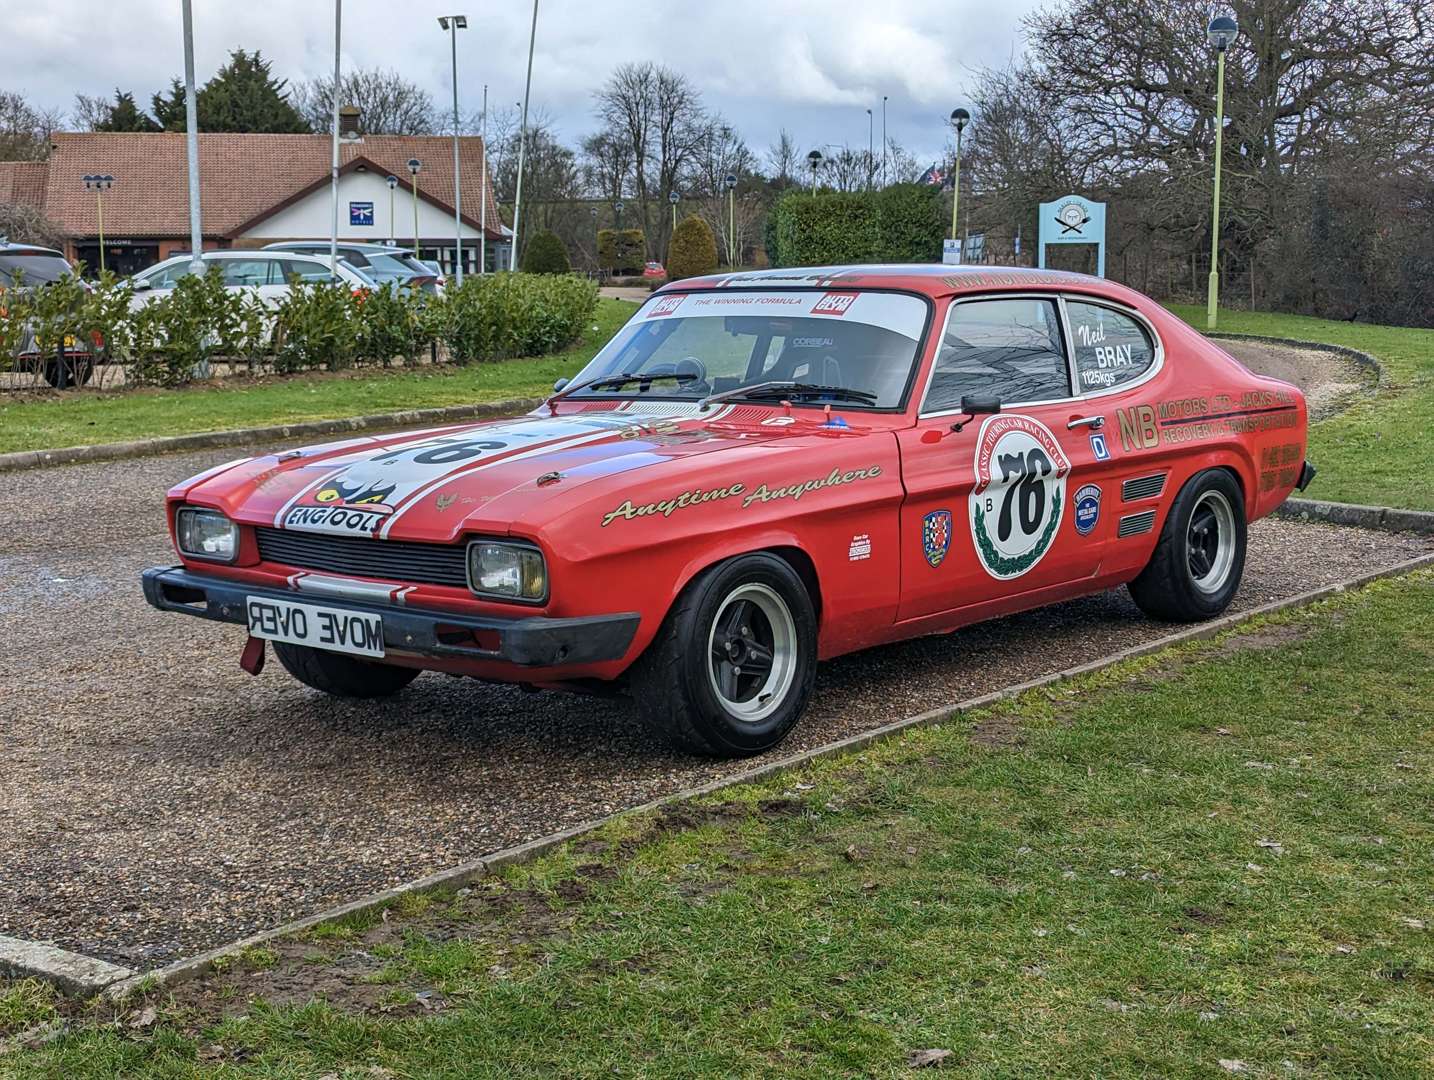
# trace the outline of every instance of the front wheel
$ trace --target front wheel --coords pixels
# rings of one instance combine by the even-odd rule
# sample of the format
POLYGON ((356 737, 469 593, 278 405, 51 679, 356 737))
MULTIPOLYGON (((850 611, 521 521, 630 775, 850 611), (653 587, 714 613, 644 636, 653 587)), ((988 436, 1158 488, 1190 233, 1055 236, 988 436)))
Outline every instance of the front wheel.
POLYGON ((312 688, 337 697, 367 699, 391 696, 404 688, 421 673, 418 669, 394 666, 360 659, 324 650, 281 642, 273 642, 274 651, 283 666, 292 676, 312 688))
POLYGON ((639 710, 647 724, 684 750, 721 757, 744 757, 770 750, 787 735, 802 715, 816 675, 816 617, 812 600, 802 580, 787 562, 773 555, 760 553, 733 558, 704 572, 684 590, 633 674, 633 689, 639 710))
POLYGON ((1243 499, 1238 484, 1228 471, 1216 468, 1199 473, 1184 485, 1171 507, 1150 564, 1128 586, 1131 596, 1146 615, 1166 621, 1195 622, 1219 616, 1228 608, 1241 581, 1246 556, 1247 530, 1243 499))

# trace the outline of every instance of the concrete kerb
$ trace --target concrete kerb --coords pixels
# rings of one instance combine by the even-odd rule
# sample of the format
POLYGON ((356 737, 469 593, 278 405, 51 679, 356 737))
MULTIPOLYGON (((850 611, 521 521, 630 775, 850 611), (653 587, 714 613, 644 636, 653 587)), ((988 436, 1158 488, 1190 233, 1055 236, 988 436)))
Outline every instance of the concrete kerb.
POLYGON ((36 942, 0 935, 0 974, 23 977, 27 976, 43 978, 69 994, 90 994, 105 986, 136 975, 133 970, 41 942, 36 942))
POLYGON ((1291 497, 1275 511, 1276 515, 1286 518, 1386 531, 1407 532, 1434 535, 1434 513, 1396 508, 1340 503, 1291 497))
MULTIPOLYGON (((133 991, 165 988, 208 973, 219 959, 332 922, 385 907, 405 895, 460 887, 502 867, 529 862, 618 818, 644 813, 718 792, 726 788, 771 778, 835 755, 859 750, 919 727, 927 726, 1007 700, 1029 691, 1045 688, 1177 645, 1207 639, 1261 617, 1308 605, 1384 579, 1434 565, 1434 552, 1395 565, 1181 630, 1083 664, 979 696, 904 718, 878 728, 750 769, 735 775, 690 788, 534 840, 267 930, 149 972, 90 981, 80 992, 121 998, 133 991)), ((36 970, 29 973, 48 978, 47 972, 36 970)))
POLYGON ((103 461, 230 446, 247 446, 303 437, 420 426, 467 420, 511 416, 529 411, 541 404, 539 398, 525 398, 494 402, 419 409, 351 417, 162 437, 131 441, 45 450, 23 451, 0 454, 0 472, 78 463, 103 461))

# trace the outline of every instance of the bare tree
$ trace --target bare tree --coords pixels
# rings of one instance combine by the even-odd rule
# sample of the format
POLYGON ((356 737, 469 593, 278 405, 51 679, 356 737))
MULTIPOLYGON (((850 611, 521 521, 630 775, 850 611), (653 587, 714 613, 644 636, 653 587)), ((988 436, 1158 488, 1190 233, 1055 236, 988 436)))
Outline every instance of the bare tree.
POLYGON ((78 93, 75 96, 75 104, 70 115, 70 123, 74 130, 90 132, 101 130, 101 126, 109 120, 112 107, 110 100, 103 96, 95 96, 78 93))
POLYGON ((769 146, 766 158, 770 177, 781 191, 798 182, 798 173, 801 167, 800 156, 795 139, 787 129, 782 127, 776 140, 769 146))
POLYGON ((42 109, 31 105, 22 94, 0 90, 0 160, 42 160, 48 157, 52 133, 63 125, 63 116, 59 111, 42 109))
POLYGON ((583 174, 589 193, 593 196, 610 202, 619 200, 623 197, 626 184, 633 171, 632 151, 629 144, 609 132, 603 131, 587 137, 582 143, 583 161, 583 174))
MULTIPOLYGON (((367 134, 420 135, 453 128, 439 114, 429 93, 392 70, 371 68, 355 70, 341 78, 341 104, 359 107, 361 128, 367 134)), ((332 77, 321 77, 298 84, 293 91, 293 105, 315 131, 325 131, 331 126, 333 113, 332 77)))
POLYGON ((66 237, 64 230, 55 222, 47 218, 36 208, 28 205, 11 203, 0 203, 0 237, 6 237, 12 242, 33 244, 55 248, 62 248, 66 237))

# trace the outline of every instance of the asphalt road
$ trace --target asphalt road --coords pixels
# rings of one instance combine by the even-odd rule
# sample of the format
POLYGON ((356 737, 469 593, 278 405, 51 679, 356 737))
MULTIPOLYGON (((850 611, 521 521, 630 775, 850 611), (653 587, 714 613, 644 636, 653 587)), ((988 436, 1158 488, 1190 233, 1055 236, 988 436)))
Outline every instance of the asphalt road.
MULTIPOLYGON (((336 703, 299 685, 274 662, 256 679, 239 670, 240 629, 150 610, 139 593, 139 570, 172 559, 160 512, 166 485, 238 453, 223 451, 8 474, 0 528, 0 875, 0 931, 145 968, 747 766, 678 757, 649 738, 622 702, 518 691, 427 673, 396 699, 378 703, 336 703)), ((815 746, 917 712, 1093 658, 1169 631, 1140 617, 1123 593, 1114 593, 822 665, 812 709, 784 750, 815 746)), ((1434 540, 1266 521, 1253 528, 1250 562, 1237 606, 1248 607, 1401 560, 1434 547, 1434 540)))

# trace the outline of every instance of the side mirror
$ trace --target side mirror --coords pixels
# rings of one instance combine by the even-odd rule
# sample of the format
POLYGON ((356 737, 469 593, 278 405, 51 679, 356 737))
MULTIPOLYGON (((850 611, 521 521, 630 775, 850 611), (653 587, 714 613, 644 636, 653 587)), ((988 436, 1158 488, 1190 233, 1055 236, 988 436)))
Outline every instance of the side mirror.
POLYGON ((1003 406, 999 398, 976 397, 968 395, 962 397, 961 402, 962 415, 951 427, 952 432, 959 432, 974 418, 981 415, 993 415, 1001 412, 1003 406))
POLYGON ((556 380, 553 386, 553 392, 557 393, 563 390, 572 381, 568 378, 564 377, 556 380))

